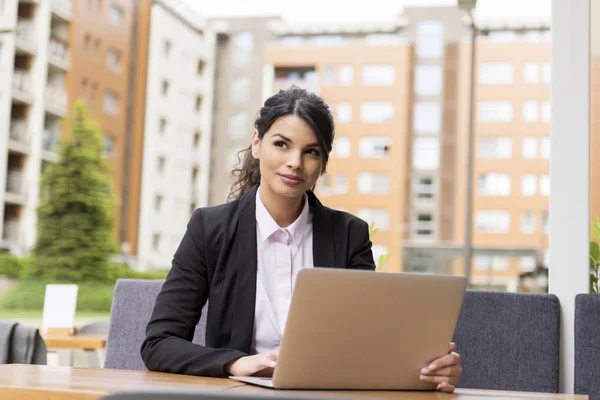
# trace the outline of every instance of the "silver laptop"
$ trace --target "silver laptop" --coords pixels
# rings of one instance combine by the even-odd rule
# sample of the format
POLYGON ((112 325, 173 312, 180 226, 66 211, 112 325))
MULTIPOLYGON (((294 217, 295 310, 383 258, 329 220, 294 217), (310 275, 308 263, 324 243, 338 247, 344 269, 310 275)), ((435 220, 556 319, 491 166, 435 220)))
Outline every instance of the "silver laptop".
POLYGON ((461 307, 467 283, 466 277, 428 274, 392 273, 326 268, 311 268, 300 271, 293 294, 287 322, 281 344, 279 356, 272 378, 258 377, 230 377, 243 382, 279 389, 407 390, 433 390, 438 385, 420 381, 420 370, 434 359, 447 354, 461 307))

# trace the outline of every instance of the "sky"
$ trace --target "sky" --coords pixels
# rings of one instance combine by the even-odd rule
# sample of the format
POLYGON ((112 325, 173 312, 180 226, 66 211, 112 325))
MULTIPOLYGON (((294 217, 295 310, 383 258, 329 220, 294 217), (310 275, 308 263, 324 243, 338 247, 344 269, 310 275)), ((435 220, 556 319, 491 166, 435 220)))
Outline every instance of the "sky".
MULTIPOLYGON (((206 18, 235 17, 266 15, 280 15, 285 21, 304 22, 318 22, 385 21, 393 19, 406 6, 415 6, 456 5, 458 0, 286 0, 183 0, 201 16, 206 18)), ((550 18, 551 0, 478 0, 476 13, 477 17, 487 20, 502 19, 519 19, 537 17, 550 18)))

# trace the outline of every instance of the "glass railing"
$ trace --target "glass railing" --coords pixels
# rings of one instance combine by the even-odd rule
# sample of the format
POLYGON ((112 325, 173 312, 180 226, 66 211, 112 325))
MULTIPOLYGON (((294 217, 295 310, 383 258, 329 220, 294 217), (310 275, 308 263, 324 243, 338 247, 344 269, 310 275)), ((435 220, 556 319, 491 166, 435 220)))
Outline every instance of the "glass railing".
POLYGON ((23 94, 31 95, 31 76, 29 72, 24 70, 19 69, 15 69, 13 73, 13 77, 12 84, 14 90, 23 94))
POLYGON ((36 46, 36 36, 33 22, 30 20, 24 19, 20 19, 17 21, 16 38, 16 42, 18 46, 24 47, 30 50, 35 50, 36 46))
POLYGON ((49 55, 64 62, 69 62, 70 56, 69 46, 67 42, 62 39, 55 36, 51 36, 49 43, 49 55))
POLYGON ((10 126, 10 139, 18 142, 28 144, 30 139, 27 130, 27 126, 26 121, 13 119, 10 126))
POLYGON ((23 171, 9 171, 7 175, 6 191, 10 193, 21 195, 23 194, 23 171))
POLYGON ((44 151, 55 152, 57 148, 58 143, 59 131, 57 130, 44 130, 42 137, 42 148, 44 151))
POLYGON ((66 92, 63 88, 55 86, 50 86, 46 88, 45 95, 46 107, 51 110, 55 110, 61 114, 65 114, 67 107, 67 96, 66 92))

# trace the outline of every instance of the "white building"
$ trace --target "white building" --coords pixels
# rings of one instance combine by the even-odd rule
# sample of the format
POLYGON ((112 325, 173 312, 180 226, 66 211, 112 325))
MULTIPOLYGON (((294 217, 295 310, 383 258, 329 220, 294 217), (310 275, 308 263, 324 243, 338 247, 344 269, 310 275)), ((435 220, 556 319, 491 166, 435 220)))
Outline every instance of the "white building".
POLYGON ((0 221, 0 247, 21 253, 30 249, 36 239, 36 210, 39 204, 39 179, 45 163, 57 161, 56 146, 61 131, 60 119, 66 115, 67 99, 65 85, 69 62, 68 30, 72 15, 70 0, 0 0, 0 31, 9 31, 0 34, 0 138, 0 221))
POLYGON ((211 136, 211 119, 213 95, 215 36, 207 33, 203 20, 196 16, 179 1, 155 0, 151 6, 147 72, 141 190, 137 261, 138 269, 168 268, 184 233, 194 208, 207 205, 211 136))

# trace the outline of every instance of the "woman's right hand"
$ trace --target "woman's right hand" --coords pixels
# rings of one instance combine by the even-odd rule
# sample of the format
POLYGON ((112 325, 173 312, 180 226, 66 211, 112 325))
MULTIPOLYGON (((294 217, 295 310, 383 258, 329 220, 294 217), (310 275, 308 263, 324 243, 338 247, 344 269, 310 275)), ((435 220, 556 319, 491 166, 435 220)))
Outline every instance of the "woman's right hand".
POLYGON ((262 371, 259 376, 271 376, 279 354, 279 347, 277 349, 251 356, 247 356, 239 358, 229 363, 225 368, 226 373, 233 376, 252 376, 257 374, 262 371))

